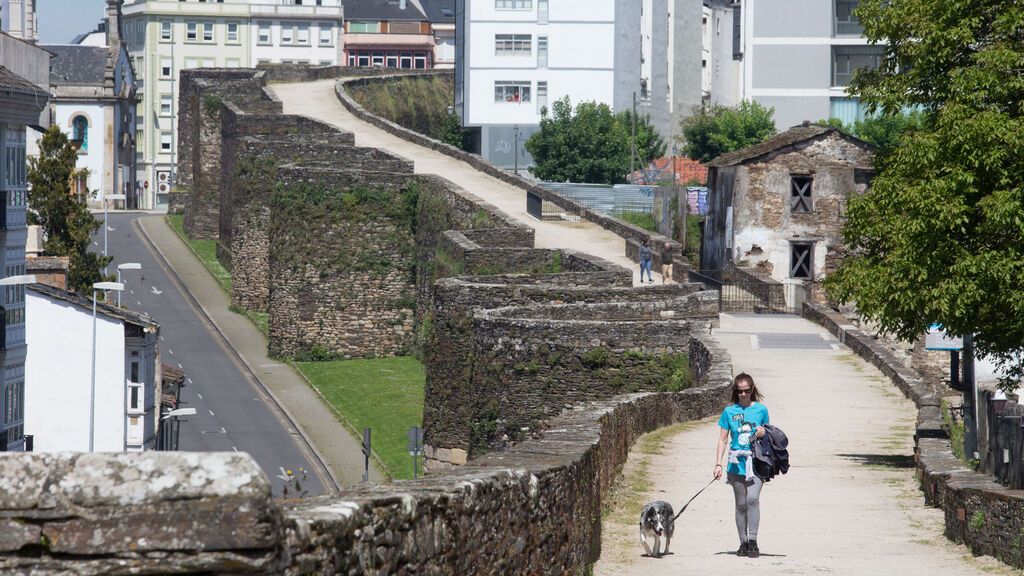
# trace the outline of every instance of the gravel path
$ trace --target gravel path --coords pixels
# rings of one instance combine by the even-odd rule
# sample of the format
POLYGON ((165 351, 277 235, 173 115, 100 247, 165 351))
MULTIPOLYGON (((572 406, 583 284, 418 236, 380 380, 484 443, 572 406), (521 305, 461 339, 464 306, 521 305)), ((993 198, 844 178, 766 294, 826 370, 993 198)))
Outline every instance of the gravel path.
POLYGON ((914 475, 912 438, 917 409, 877 369, 861 360, 815 324, 794 316, 723 315, 717 337, 733 356, 734 372, 746 371, 755 377, 774 423, 785 431, 790 439, 793 466, 787 474, 769 482, 761 494, 760 559, 739 558, 732 554, 738 546, 731 489, 721 482, 699 496, 678 520, 672 554, 660 559, 641 557, 643 550, 638 540, 639 507, 649 500, 664 499, 679 507, 711 479, 717 435, 717 417, 685 427, 660 441, 641 440, 634 448, 619 488, 618 506, 605 518, 601 557, 594 574, 688 575, 753 569, 768 574, 809 574, 930 576, 952 574, 1020 574, 990 557, 973 558, 966 547, 950 543, 943 535, 943 512, 925 506, 914 475))

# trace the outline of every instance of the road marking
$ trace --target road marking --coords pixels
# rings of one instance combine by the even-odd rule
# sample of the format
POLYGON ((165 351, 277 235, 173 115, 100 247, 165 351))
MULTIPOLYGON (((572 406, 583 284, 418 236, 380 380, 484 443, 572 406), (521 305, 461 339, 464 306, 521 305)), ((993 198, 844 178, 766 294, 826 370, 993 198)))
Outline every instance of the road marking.
POLYGON ((179 363, 177 364, 178 368, 183 370, 183 367, 181 363, 179 363))
POLYGON ((129 289, 130 294, 134 295, 134 291, 131 289, 129 289))
POLYGON ((108 225, 107 227, 107 231, 116 231, 115 228, 112 227, 108 225))
POLYGON ((203 396, 201 394, 197 393, 197 397, 201 400, 203 400, 203 396))
POLYGON ((193 384, 193 382, 191 378, 187 378, 187 382, 190 384, 193 384))
POLYGON ((223 427, 221 427, 220 430, 221 433, 226 434, 226 429, 223 427))
POLYGON ((210 415, 212 416, 216 416, 215 415, 214 411, 210 410, 208 410, 210 415))
POLYGON ((164 337, 162 336, 160 336, 159 339, 160 341, 164 341, 164 337))
POLYGON ((236 446, 232 446, 232 448, 234 452, 238 452, 238 450, 236 446))
POLYGON ((759 341, 757 335, 750 335, 749 337, 751 349, 755 349, 755 350, 760 348, 759 343, 759 341))
POLYGON ((137 306, 141 306, 141 302, 137 300, 136 303, 137 301, 137 306))
POLYGON ((173 355, 173 351, 172 349, 168 349, 168 353, 171 355, 173 355))
POLYGON ((164 292, 160 290, 159 290, 154 286, 152 286, 151 289, 151 293, 155 294, 156 295, 160 295, 164 292))

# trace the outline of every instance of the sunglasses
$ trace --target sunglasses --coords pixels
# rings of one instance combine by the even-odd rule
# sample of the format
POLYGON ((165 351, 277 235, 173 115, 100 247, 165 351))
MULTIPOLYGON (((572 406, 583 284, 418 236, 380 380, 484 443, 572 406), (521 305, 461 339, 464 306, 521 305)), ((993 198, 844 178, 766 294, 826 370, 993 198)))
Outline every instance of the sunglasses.
POLYGON ((751 393, 752 392, 752 388, 743 388, 745 389, 736 388, 735 390, 737 394, 742 395, 746 395, 751 393))

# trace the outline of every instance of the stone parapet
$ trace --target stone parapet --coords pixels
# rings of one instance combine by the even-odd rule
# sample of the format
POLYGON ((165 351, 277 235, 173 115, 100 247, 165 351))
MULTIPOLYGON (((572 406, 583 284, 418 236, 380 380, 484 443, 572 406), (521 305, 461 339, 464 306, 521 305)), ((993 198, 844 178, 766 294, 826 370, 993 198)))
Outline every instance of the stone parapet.
POLYGON ((970 470, 953 455, 948 434, 943 425, 939 399, 934 387, 920 378, 918 374, 899 361, 889 348, 855 326, 839 313, 819 304, 804 303, 803 316, 823 326, 862 358, 880 369, 918 408, 915 436, 915 459, 922 490, 927 503, 944 511, 946 536, 953 541, 966 544, 975 554, 989 555, 1013 566, 1024 567, 1024 507, 1024 491, 1009 489, 997 483, 992 476, 970 470))

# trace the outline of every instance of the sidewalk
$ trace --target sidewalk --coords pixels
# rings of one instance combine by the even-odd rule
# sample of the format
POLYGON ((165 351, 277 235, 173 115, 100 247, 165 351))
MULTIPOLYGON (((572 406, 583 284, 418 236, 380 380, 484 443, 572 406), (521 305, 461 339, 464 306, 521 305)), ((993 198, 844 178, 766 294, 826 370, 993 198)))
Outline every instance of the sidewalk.
MULTIPOLYGON (((943 511, 925 506, 915 475, 912 443, 917 410, 883 374, 834 340, 823 328, 796 316, 723 314, 716 336, 733 357, 734 373, 748 372, 755 378, 773 422, 789 436, 792 469, 764 486, 761 496, 760 559, 750 559, 733 556, 739 542, 734 522, 732 490, 723 483, 714 485, 696 499, 678 520, 670 555, 660 559, 641 557, 643 550, 638 540, 639 510, 613 513, 603 523, 601 560, 596 564, 594 574, 691 575, 753 570, 771 574, 800 574, 933 576, 937 574, 1020 574, 990 557, 973 558, 966 547, 949 542, 944 536, 943 511)), ((626 474, 645 468, 650 487, 639 499, 644 502, 663 498, 678 508, 711 479, 718 433, 717 418, 708 419, 666 440, 659 454, 645 456, 631 453, 626 474)))
MULTIPOLYGON (((559 248, 575 250, 597 256, 631 270, 636 284, 639 279, 639 264, 625 256, 625 242, 623 238, 590 222, 555 222, 538 220, 526 213, 526 195, 525 191, 478 171, 464 162, 402 139, 363 121, 351 114, 338 100, 334 91, 337 80, 290 84, 274 84, 268 87, 283 103, 284 113, 311 117, 353 133, 357 146, 377 148, 413 161, 415 173, 440 175, 505 212, 517 220, 536 229, 535 244, 537 248, 559 248)), ((657 271, 653 271, 654 282, 661 284, 661 276, 657 271)))
MULTIPOLYGON (((312 388, 288 365, 268 357, 266 340, 246 317, 229 311, 230 300, 212 276, 170 227, 163 216, 142 217, 138 221, 145 235, 170 264, 174 272, 218 330, 280 407, 302 428, 301 432, 330 469, 337 482, 344 486, 354 485, 362 481, 363 459, 360 442, 346 426, 340 422, 312 388)), ((384 477, 373 464, 370 470, 370 481, 379 483, 384 477)))

